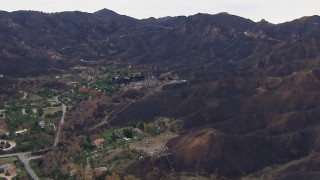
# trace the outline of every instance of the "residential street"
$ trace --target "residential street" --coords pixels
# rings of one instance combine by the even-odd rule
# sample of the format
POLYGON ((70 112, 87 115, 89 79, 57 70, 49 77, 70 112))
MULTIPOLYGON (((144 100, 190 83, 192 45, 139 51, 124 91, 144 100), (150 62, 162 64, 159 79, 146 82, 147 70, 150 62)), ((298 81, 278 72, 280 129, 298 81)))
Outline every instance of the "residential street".
MULTIPOLYGON (((0 155, 0 158, 11 157, 16 156, 20 159, 23 164, 24 164, 25 168, 31 177, 32 179, 36 180, 40 179, 39 178, 31 167, 29 163, 29 159, 28 156, 32 153, 30 152, 24 152, 20 153, 16 153, 10 154, 0 155)), ((31 160, 31 157, 30 158, 31 160)))
MULTIPOLYGON (((25 168, 29 174, 34 180, 38 180, 39 178, 31 167, 29 163, 29 160, 36 159, 41 157, 43 156, 30 156, 31 154, 31 152, 22 152, 20 153, 14 153, 10 154, 0 155, 0 158, 10 157, 17 156, 21 161, 24 164, 25 168)), ((62 104, 62 111, 63 111, 61 119, 59 125, 55 140, 53 147, 57 145, 59 141, 59 136, 61 128, 62 124, 63 126, 66 110, 66 105, 64 104, 62 104)), ((59 102, 58 97, 55 97, 55 99, 58 103, 59 102)), ((24 97, 22 98, 25 98, 27 93, 24 92, 24 97)))

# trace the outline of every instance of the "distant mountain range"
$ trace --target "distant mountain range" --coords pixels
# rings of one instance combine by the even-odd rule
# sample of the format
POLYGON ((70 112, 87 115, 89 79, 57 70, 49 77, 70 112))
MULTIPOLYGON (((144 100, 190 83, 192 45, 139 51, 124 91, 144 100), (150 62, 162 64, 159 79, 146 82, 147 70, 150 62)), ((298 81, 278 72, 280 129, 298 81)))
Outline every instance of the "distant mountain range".
MULTIPOLYGON (((156 19, 152 18, 140 20, 118 14, 110 10, 104 9, 94 13, 74 12, 65 12, 48 14, 34 11, 0 12, 0 74, 9 75, 18 75, 39 74, 51 68, 67 68, 80 59, 89 60, 98 60, 102 59, 119 60, 142 64, 147 63, 166 65, 198 64, 230 60, 236 61, 247 58, 258 58, 262 59, 273 51, 272 47, 280 42, 296 47, 305 44, 311 43, 312 39, 319 37, 320 16, 306 17, 282 24, 274 25, 263 20, 256 23, 248 19, 224 13, 214 15, 198 14, 191 16, 168 17, 156 19)), ((294 52, 293 56, 315 56, 314 52, 294 52)), ((281 46, 278 51, 284 50, 288 46, 281 46)))

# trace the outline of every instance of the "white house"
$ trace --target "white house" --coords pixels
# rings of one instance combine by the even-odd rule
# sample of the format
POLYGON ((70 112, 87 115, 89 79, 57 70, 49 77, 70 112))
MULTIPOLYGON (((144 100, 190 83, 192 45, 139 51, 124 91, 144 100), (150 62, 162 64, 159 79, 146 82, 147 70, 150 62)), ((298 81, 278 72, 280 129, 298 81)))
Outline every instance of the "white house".
POLYGON ((23 130, 16 131, 15 133, 16 137, 18 135, 22 135, 26 133, 27 131, 27 129, 23 129, 23 130))

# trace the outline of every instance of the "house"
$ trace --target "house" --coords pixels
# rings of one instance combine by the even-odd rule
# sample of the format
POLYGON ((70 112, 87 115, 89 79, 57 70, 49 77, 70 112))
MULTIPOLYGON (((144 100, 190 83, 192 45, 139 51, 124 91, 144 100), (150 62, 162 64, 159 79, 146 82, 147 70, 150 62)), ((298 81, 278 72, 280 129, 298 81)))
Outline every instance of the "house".
POLYGON ((144 74, 143 76, 141 72, 135 72, 137 73, 132 73, 130 77, 130 80, 131 82, 144 81, 146 77, 144 74))
POLYGON ((11 175, 15 173, 16 173, 16 168, 13 166, 11 165, 3 169, 5 173, 9 173, 11 175))
POLYGON ((22 135, 26 133, 27 131, 27 129, 22 129, 24 130, 20 130, 15 132, 15 136, 20 135, 22 135))
POLYGON ((99 139, 94 140, 93 145, 97 147, 101 146, 103 142, 104 144, 105 140, 103 138, 99 138, 99 139))

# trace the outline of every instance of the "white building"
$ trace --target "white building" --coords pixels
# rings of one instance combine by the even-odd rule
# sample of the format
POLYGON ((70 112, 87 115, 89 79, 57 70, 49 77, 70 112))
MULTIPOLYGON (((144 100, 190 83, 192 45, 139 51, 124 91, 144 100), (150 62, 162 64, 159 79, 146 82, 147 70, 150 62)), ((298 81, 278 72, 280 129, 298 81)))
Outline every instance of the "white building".
POLYGON ((26 133, 27 131, 27 129, 22 129, 24 130, 20 130, 15 132, 15 136, 20 135, 22 135, 26 133))

